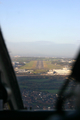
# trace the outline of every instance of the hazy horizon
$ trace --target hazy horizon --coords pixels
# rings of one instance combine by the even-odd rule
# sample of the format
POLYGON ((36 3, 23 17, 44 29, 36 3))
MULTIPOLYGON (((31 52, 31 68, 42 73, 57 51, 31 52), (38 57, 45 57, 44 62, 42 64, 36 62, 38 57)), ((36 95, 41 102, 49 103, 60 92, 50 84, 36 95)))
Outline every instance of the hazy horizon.
POLYGON ((76 53, 77 54, 79 47, 74 44, 58 44, 53 42, 45 41, 46 42, 42 41, 36 41, 34 42, 6 42, 8 49, 11 55, 13 56, 17 55, 29 57, 68 57, 72 58, 75 57, 76 53))
POLYGON ((74 57, 76 54, 79 48, 80 40, 80 14, 80 1, 78 0, 75 1, 71 0, 66 0, 68 1, 62 0, 25 0, 21 1, 17 0, 12 1, 10 0, 1 0, 0 3, 0 24, 3 34, 4 37, 8 47, 9 51, 11 51, 11 55, 12 54, 18 55, 17 54, 29 56, 39 56, 66 57, 74 57), (11 47, 10 45, 11 42, 11 47))

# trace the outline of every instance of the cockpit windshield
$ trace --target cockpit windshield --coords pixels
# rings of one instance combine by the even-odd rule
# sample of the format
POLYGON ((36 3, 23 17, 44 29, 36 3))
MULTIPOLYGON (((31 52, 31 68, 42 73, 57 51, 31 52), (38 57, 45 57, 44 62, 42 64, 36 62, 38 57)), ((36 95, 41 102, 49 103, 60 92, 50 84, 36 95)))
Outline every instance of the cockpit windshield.
MULTIPOLYGON (((80 40, 80 33, 79 35, 80 27, 80 15, 79 17, 80 9, 80 1, 78 0, 75 1, 71 0, 64 1, 64 0, 33 0, 26 0, 21 1, 17 0, 11 1, 2 0, 4 1, 0 1, 0 23, 5 40, 12 63, 17 79, 22 97, 23 103, 25 108, 29 110, 29 109, 38 110, 51 110, 55 109, 55 105, 56 101, 57 100, 59 95, 59 91, 61 87, 64 83, 64 80, 67 79, 71 72, 72 67, 76 60, 75 58, 79 48, 80 40)), ((65 105, 65 110, 70 109, 75 109, 75 105, 73 104, 75 100, 74 96, 72 98, 66 101, 64 107, 65 105)), ((66 92, 67 92, 71 89, 70 88, 75 86, 75 84, 71 81, 66 92)), ((5 109, 9 109, 6 106, 5 104, 5 109)))

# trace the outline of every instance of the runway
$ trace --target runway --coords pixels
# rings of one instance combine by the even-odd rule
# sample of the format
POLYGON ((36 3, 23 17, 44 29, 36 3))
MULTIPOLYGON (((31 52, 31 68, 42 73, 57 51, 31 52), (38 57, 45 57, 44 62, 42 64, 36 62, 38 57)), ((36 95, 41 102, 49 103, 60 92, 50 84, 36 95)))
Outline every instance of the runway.
POLYGON ((43 61, 37 61, 36 68, 37 69, 43 69, 44 68, 43 65, 43 61))

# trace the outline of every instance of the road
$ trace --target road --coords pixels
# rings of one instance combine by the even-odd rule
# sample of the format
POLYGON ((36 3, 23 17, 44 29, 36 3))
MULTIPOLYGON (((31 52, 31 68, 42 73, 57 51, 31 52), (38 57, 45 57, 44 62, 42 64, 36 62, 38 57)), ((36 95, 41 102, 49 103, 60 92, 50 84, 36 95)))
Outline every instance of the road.
POLYGON ((43 61, 37 61, 36 68, 37 69, 43 69, 44 68, 43 65, 43 61))

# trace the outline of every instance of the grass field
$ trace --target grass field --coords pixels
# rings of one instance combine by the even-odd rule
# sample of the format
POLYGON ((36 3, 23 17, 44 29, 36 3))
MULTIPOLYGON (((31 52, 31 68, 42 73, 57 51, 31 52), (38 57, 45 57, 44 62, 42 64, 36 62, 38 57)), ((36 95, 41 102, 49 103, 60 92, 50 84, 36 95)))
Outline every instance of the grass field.
POLYGON ((30 61, 30 62, 25 64, 24 66, 20 67, 20 69, 35 69, 37 61, 30 61))
POLYGON ((45 69, 47 69, 47 65, 46 61, 43 61, 43 65, 45 69))
POLYGON ((45 69, 62 69, 64 66, 59 65, 55 64, 51 64, 51 61, 44 61, 43 64, 45 69))
POLYGON ((36 69, 34 72, 35 74, 47 72, 47 70, 43 69, 36 69))
POLYGON ((56 89, 54 90, 40 90, 42 91, 46 91, 50 93, 58 93, 60 91, 56 89))
MULTIPOLYGON (((45 82, 45 83, 46 84, 50 85, 48 84, 50 83, 46 83, 47 82, 51 81, 49 80, 51 79, 47 79, 43 78, 44 79, 29 79, 30 82, 37 82, 35 83, 39 82, 37 83, 41 82, 45 82)), ((63 83, 63 81, 56 81, 52 82, 57 84, 58 83, 63 83)))
POLYGON ((48 79, 29 79, 30 82, 36 82, 37 83, 42 82, 46 82, 50 80, 48 79))
POLYGON ((20 88, 28 88, 28 86, 20 85, 20 88))
POLYGON ((30 61, 29 63, 25 63, 27 64, 19 68, 22 69, 34 69, 36 70, 34 71, 35 75, 37 73, 43 73, 48 71, 46 70, 53 69, 59 69, 63 67, 64 66, 59 65, 51 64, 51 61, 43 61, 43 63, 44 69, 36 69, 34 68, 36 68, 37 61, 30 61))
POLYGON ((48 72, 49 69, 61 69, 65 66, 62 66, 58 64, 51 64, 51 61, 43 61, 43 63, 44 69, 35 69, 36 67, 37 61, 31 61, 27 63, 23 66, 19 68, 22 69, 34 69, 34 70, 33 74, 34 72, 35 74, 48 72))
POLYGON ((57 94, 64 81, 63 79, 62 81, 62 77, 58 79, 58 78, 51 79, 45 78, 39 78, 41 79, 37 78, 39 79, 34 78, 36 79, 32 79, 25 77, 26 78, 22 77, 24 78, 21 77, 21 81, 20 78, 18 78, 19 82, 20 89, 21 87, 22 89, 25 88, 26 90, 30 90, 35 91, 33 90, 38 91, 49 92, 50 93, 57 94))

